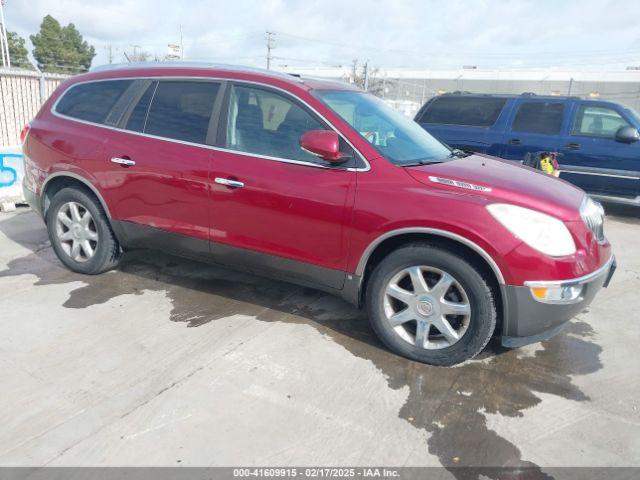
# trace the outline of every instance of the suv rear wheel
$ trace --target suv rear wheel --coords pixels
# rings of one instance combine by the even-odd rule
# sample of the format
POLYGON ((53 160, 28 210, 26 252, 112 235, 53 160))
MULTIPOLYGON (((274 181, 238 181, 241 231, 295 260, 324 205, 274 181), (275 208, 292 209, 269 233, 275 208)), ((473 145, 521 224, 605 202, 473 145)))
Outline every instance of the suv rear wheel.
POLYGON ((46 214, 46 220, 49 236, 53 249, 63 264, 73 271, 85 274, 98 274, 116 267, 121 256, 121 249, 111 230, 107 217, 98 201, 93 196, 78 188, 69 187, 61 190, 54 195, 46 214))
POLYGON ((470 262, 446 249, 421 243, 408 245, 392 252, 376 267, 368 284, 366 295, 366 303, 372 327, 386 346, 396 353, 417 361, 435 365, 452 365, 474 357, 486 346, 494 331, 496 322, 496 310, 491 290, 480 272, 470 262))

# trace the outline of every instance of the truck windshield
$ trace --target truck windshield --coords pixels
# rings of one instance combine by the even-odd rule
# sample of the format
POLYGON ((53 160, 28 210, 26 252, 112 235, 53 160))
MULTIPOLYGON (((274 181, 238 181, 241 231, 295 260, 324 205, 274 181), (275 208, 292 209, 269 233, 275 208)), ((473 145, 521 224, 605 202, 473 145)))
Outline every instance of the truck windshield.
POLYGON ((314 94, 376 148, 381 154, 394 163, 402 166, 440 162, 453 158, 452 151, 428 133, 416 123, 393 109, 381 100, 371 94, 355 91, 331 91, 315 90, 314 94))

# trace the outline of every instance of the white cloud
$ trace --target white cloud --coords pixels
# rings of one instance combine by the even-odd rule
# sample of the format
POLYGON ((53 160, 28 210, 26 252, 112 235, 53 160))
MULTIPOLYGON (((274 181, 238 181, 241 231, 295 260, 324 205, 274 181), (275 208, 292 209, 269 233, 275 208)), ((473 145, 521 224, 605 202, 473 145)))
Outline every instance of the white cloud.
POLYGON ((186 58, 258 65, 264 65, 265 46, 264 31, 277 31, 275 55, 282 58, 275 62, 310 66, 315 63, 344 64, 354 58, 369 59, 376 65, 417 67, 471 64, 484 65, 561 65, 577 67, 619 63, 637 63, 640 50, 640 32, 637 28, 637 20, 640 16, 640 4, 623 0, 584 0, 580 1, 518 0, 507 2, 500 0, 322 0, 209 1, 127 0, 33 0, 29 1, 7 0, 5 10, 9 30, 16 30, 24 36, 36 32, 43 15, 50 14, 63 23, 73 22, 99 53, 93 64, 106 63, 106 44, 122 50, 136 44, 153 54, 164 55, 168 43, 179 41, 179 25, 183 26, 186 58))

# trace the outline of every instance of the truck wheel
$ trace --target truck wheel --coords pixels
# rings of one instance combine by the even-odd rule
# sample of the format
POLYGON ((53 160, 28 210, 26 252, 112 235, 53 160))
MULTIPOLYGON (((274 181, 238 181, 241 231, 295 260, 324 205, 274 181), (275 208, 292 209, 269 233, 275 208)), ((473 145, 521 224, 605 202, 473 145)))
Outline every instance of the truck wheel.
POLYGON ((477 355, 486 345, 492 336, 496 323, 496 310, 492 292, 482 274, 464 258, 446 249, 424 243, 408 245, 395 250, 377 265, 368 283, 366 293, 366 304, 372 327, 384 344, 394 352, 411 359, 433 365, 446 366, 460 363, 477 355))
POLYGON ((63 264, 73 271, 85 274, 100 274, 117 266, 122 252, 119 244, 112 232, 107 218, 101 206, 95 197, 78 188, 69 187, 61 190, 55 194, 46 213, 46 222, 51 244, 56 254, 63 264))

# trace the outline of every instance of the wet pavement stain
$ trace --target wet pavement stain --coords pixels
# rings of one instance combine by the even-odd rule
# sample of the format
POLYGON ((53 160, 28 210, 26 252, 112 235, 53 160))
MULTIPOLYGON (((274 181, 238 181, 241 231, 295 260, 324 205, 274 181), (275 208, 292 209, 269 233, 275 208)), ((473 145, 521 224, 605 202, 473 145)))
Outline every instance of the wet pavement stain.
POLYGON ((572 381, 572 376, 589 374, 601 368, 600 355, 601 347, 591 341, 592 329, 587 323, 575 320, 557 337, 545 343, 531 355, 518 357, 519 350, 505 350, 493 343, 477 359, 453 368, 431 367, 393 355, 380 344, 369 327, 365 314, 339 299, 321 292, 149 251, 131 252, 117 271, 97 276, 85 276, 72 273, 61 265, 48 245, 44 228, 36 241, 26 239, 8 224, 10 220, 0 223, 0 228, 8 237, 32 250, 31 254, 9 262, 7 269, 0 271, 0 278, 25 274, 36 274, 35 286, 81 281, 85 284, 72 291, 63 305, 68 308, 82 308, 105 302, 122 294, 140 294, 145 290, 164 291, 173 303, 170 319, 195 328, 234 314, 253 316, 262 321, 277 321, 309 324, 358 357, 371 361, 385 376, 390 388, 398 389, 409 386, 409 395, 398 416, 428 433, 428 449, 457 479, 495 478, 514 478, 514 473, 495 466, 523 468, 525 473, 517 478, 552 478, 534 464, 523 459, 518 447, 488 428, 484 412, 511 417, 521 417, 524 411, 542 402, 537 393, 547 393, 575 401, 585 401, 589 399, 572 381), (475 469, 460 469, 464 466, 479 467, 475 469))

